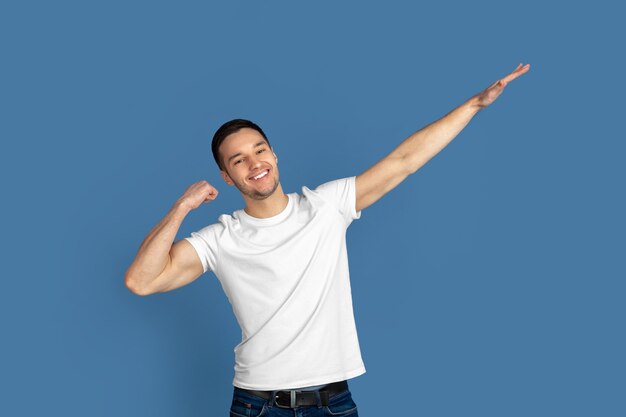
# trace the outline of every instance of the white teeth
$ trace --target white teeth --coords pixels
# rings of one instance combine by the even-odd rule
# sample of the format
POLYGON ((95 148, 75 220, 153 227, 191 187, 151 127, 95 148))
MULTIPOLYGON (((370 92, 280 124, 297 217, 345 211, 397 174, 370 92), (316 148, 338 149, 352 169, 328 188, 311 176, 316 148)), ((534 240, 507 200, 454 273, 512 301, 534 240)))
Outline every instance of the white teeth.
POLYGON ((257 180, 265 176, 266 174, 267 176, 268 171, 264 171, 264 172, 260 174, 257 176, 253 177, 253 179, 257 180))

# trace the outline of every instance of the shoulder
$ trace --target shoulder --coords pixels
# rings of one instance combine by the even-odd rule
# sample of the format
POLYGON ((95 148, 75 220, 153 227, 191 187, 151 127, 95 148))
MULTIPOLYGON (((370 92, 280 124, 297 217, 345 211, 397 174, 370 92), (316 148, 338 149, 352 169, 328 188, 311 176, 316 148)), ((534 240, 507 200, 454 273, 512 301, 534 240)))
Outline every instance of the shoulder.
POLYGON ((312 191, 303 186, 303 191, 307 198, 327 203, 335 207, 345 219, 348 225, 353 220, 360 217, 360 212, 355 211, 356 203, 356 184, 355 186, 356 177, 352 176, 329 181, 321 184, 312 191))
POLYGON ((355 177, 347 177, 333 180, 322 183, 312 190, 306 187, 302 188, 304 195, 311 195, 311 194, 319 196, 323 198, 335 200, 348 193, 355 187, 355 177))
POLYGON ((223 214, 219 216, 216 222, 207 225, 196 231, 191 233, 191 235, 198 235, 204 237, 209 237, 221 235, 225 230, 232 228, 234 224, 238 222, 238 219, 232 215, 228 214, 223 214))

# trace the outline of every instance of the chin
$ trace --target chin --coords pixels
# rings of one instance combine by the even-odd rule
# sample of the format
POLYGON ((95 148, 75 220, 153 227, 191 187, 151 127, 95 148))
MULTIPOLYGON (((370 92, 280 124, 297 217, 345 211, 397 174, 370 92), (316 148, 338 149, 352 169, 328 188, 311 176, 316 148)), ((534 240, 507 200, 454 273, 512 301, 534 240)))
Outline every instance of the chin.
POLYGON ((245 188, 238 186, 239 191, 246 196, 255 200, 264 200, 274 194, 277 189, 279 184, 277 179, 270 190, 264 191, 260 191, 251 187, 252 188, 245 188))

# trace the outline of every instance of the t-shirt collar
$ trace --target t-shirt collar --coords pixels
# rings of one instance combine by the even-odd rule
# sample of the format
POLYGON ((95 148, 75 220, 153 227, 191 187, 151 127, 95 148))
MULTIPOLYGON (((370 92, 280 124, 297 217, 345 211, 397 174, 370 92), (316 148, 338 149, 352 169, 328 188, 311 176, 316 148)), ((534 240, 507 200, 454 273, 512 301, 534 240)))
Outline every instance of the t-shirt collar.
POLYGON ((288 198, 288 204, 281 212, 274 216, 266 218, 260 218, 254 217, 246 213, 244 209, 238 210, 237 213, 239 218, 243 221, 247 223, 259 226, 267 226, 274 225, 279 223, 287 217, 290 213, 292 209, 293 204, 293 197, 291 194, 287 194, 288 198))

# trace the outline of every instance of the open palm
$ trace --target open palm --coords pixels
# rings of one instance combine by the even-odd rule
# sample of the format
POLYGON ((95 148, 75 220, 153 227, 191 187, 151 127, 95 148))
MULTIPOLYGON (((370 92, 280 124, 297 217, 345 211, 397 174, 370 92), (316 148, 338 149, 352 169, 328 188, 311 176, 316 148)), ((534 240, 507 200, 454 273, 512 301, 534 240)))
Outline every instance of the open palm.
POLYGON ((520 63, 513 72, 512 72, 505 77, 497 81, 486 89, 477 95, 476 96, 478 105, 483 108, 488 106, 495 101, 502 92, 507 84, 511 81, 525 73, 529 71, 531 65, 529 64, 524 65, 520 63))

